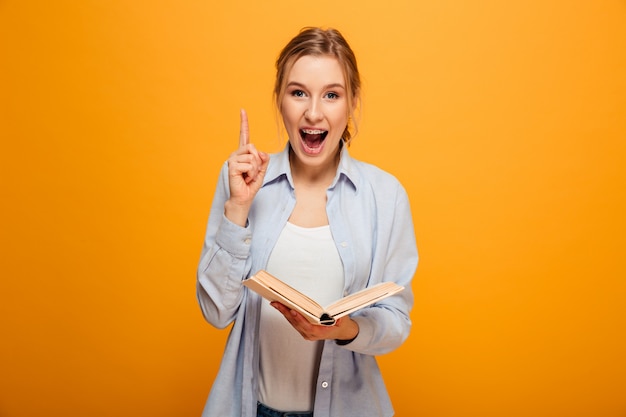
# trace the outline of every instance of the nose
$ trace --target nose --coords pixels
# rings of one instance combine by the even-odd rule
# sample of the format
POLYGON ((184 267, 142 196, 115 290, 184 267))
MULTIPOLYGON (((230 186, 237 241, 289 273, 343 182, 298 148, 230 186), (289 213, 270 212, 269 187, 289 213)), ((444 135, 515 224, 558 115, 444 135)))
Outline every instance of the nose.
POLYGON ((321 108, 321 104, 318 99, 311 99, 308 106, 304 113, 304 117, 308 120, 312 122, 320 121, 323 117, 323 113, 321 108))

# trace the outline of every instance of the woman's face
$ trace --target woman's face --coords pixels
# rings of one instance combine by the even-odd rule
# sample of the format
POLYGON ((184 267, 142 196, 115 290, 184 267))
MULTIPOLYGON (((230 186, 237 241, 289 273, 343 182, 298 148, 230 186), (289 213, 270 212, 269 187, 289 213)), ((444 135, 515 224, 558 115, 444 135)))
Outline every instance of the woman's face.
POLYGON ((314 56, 308 55, 300 58, 295 62, 287 77, 287 82, 281 106, 281 113, 291 146, 296 157, 296 162, 312 167, 325 168, 335 168, 337 154, 341 138, 348 121, 349 114, 346 85, 342 69, 336 58, 329 56, 314 56))

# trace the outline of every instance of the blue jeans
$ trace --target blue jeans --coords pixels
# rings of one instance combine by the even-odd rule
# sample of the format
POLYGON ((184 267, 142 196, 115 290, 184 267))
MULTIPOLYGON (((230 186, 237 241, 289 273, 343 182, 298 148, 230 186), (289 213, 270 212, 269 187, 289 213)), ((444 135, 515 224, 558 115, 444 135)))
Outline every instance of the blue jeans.
POLYGON ((313 412, 284 412, 272 409, 259 402, 257 408, 257 417, 313 417, 313 412))

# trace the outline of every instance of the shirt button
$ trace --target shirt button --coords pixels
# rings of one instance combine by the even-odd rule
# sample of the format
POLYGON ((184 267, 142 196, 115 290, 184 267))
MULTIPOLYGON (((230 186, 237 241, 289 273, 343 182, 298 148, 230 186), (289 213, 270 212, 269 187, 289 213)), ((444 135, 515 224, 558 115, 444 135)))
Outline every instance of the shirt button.
POLYGON ((341 246, 345 248, 346 246, 347 248, 348 244, 347 242, 343 242, 342 241, 341 246))
POLYGON ((245 244, 248 245, 250 244, 251 240, 250 238, 245 238, 244 241, 245 244))
POLYGON ((328 384, 329 386, 328 382, 324 381, 323 383, 322 381, 322 385, 321 383, 322 388, 328 388, 328 384))

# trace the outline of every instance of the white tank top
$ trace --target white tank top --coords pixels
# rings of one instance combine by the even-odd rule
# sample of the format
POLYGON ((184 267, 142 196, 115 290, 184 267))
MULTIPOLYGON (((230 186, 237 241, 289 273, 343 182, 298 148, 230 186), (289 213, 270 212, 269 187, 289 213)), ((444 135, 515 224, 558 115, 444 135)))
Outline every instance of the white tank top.
MULTIPOLYGON (((267 300, 262 300, 259 335, 260 350, 259 401, 272 408, 284 411, 298 411, 309 412, 313 410, 316 382, 323 341, 306 341, 267 300)), ((287 223, 280 235, 268 261, 267 271, 313 299, 323 306, 327 305, 342 297, 344 286, 343 266, 330 232, 329 226, 306 228, 287 223)))

